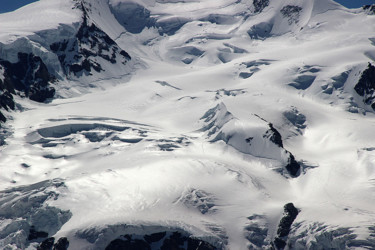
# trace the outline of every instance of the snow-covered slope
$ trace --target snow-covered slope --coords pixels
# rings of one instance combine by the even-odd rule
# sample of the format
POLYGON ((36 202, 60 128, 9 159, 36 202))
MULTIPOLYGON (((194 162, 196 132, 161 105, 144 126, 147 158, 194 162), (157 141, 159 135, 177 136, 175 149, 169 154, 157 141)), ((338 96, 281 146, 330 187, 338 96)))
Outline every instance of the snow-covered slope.
POLYGON ((209 0, 205 1, 149 0, 41 0, 14 12, 0 15, 0 115, 1 123, 0 192, 0 249, 11 249, 208 249, 370 249, 375 247, 374 146, 375 68, 375 15, 369 15, 368 9, 349 10, 330 0, 209 0))

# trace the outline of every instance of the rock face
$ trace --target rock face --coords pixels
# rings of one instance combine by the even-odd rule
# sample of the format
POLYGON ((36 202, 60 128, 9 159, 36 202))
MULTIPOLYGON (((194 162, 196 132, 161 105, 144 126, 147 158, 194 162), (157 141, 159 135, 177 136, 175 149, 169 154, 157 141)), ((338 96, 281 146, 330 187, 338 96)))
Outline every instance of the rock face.
POLYGON ((362 7, 367 13, 371 15, 375 15, 375 4, 371 4, 373 5, 365 5, 362 7))
POLYGON ((296 209, 293 203, 289 203, 284 206, 284 215, 280 221, 277 232, 277 236, 274 241, 273 244, 276 249, 282 249, 286 246, 286 242, 287 236, 288 236, 291 229, 291 227, 299 212, 297 208, 296 209))
MULTIPOLYGON (((57 76, 57 72, 49 72, 49 66, 38 56, 36 56, 32 53, 18 53, 18 61, 14 63, 0 58, 0 110, 3 109, 7 111, 15 109, 15 103, 12 96, 16 94, 22 97, 27 97, 33 101, 42 102, 54 97, 55 93, 55 88, 50 85, 55 82, 62 77, 69 79, 76 79, 85 76, 91 76, 94 72, 100 73, 117 65, 116 72, 121 72, 125 64, 131 59, 130 55, 119 47, 105 32, 100 29, 91 21, 87 11, 82 2, 79 2, 76 7, 82 11, 82 21, 76 33, 72 37, 51 44, 49 53, 56 54, 61 65, 63 75, 57 76)), ((5 115, 0 112, 0 122, 5 122, 7 119, 5 115)))
MULTIPOLYGON (((23 94, 27 97, 34 101, 43 102, 49 98, 52 98, 55 92, 55 90, 48 85, 54 80, 54 77, 49 73, 47 68, 41 58, 32 54, 18 53, 18 62, 14 63, 0 59, 0 64, 4 71, 4 80, 1 89, 1 91, 10 93, 15 94, 17 90, 21 95, 23 94)), ((11 108, 11 105, 7 105, 7 106, 11 108)), ((9 97, 4 99, 9 100, 9 97)))
MULTIPOLYGON (((12 95, 16 94, 27 97, 33 101, 42 102, 46 101, 48 99, 53 97, 55 93, 55 89, 49 85, 55 80, 54 76, 50 74, 46 66, 40 57, 36 56, 31 53, 18 53, 18 62, 12 63, 6 60, 0 59, 0 72, 3 76, 3 79, 0 78, 0 108, 7 110, 15 110, 15 104, 12 95)), ((0 112, 0 121, 4 122, 6 121, 6 117, 0 112)))
POLYGON ((375 110, 375 66, 369 63, 367 68, 363 71, 360 78, 358 82, 355 86, 354 89, 359 96, 363 97, 363 102, 368 105, 371 105, 372 109, 375 110))
POLYGON ((164 232, 154 233, 149 235, 145 235, 143 238, 130 235, 126 235, 122 236, 118 239, 113 240, 105 249, 108 250, 119 250, 123 249, 134 250, 148 250, 155 249, 158 245, 157 249, 166 250, 174 249, 199 250, 211 250, 218 249, 206 242, 198 239, 192 238, 188 236, 176 231, 171 233, 164 232))
POLYGON ((41 242, 39 246, 38 245, 37 250, 67 250, 69 246, 69 242, 66 237, 64 237, 60 238, 55 244, 55 239, 54 237, 50 237, 41 242))
POLYGON ((301 7, 292 5, 286 5, 288 6, 284 6, 280 11, 285 18, 288 18, 288 22, 291 26, 292 23, 298 23, 299 21, 300 13, 302 9, 301 7))
POLYGON ((50 47, 53 52, 56 53, 63 69, 65 74, 68 78, 72 76, 79 77, 83 75, 92 75, 91 71, 100 72, 104 70, 100 62, 103 60, 112 64, 121 63, 125 65, 131 58, 129 54, 123 50, 104 32, 97 27, 94 23, 90 23, 85 7, 81 4, 80 8, 83 13, 83 20, 79 29, 75 36, 68 40, 65 40, 51 44, 50 47))
POLYGON ((260 12, 269 5, 269 0, 253 0, 254 10, 255 13, 259 13, 260 12))

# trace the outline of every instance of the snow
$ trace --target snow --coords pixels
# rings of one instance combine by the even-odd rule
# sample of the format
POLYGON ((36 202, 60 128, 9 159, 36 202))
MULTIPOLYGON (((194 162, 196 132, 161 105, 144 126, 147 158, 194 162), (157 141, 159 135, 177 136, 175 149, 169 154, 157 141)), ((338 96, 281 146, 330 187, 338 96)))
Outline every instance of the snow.
POLYGON ((56 29, 61 24, 71 24, 79 22, 80 14, 78 10, 73 10, 73 1, 69 1, 55 0, 51 1, 47 0, 40 0, 40 1, 32 3, 12 12, 6 13, 0 15, 0 41, 3 43, 9 43, 14 41, 19 37, 31 35, 39 31, 52 29, 56 29))
MULTIPOLYGON (((324 225, 330 229, 349 228, 360 239, 366 240, 370 235, 369 229, 375 219, 374 166, 375 117, 371 108, 364 105, 353 88, 371 57, 374 46, 369 39, 374 33, 374 16, 351 12, 332 1, 274 1, 260 14, 251 13, 251 1, 156 1, 148 0, 138 1, 110 0, 108 5, 103 1, 92 1, 92 21, 109 34, 119 45, 139 61, 139 67, 132 77, 102 79, 100 73, 89 78, 93 88, 87 90, 86 83, 64 80, 59 82, 58 95, 64 97, 45 104, 34 103, 23 99, 17 99, 25 111, 13 113, 8 125, 12 132, 1 149, 0 168, 0 191, 49 180, 61 179, 66 187, 58 189, 58 199, 47 199, 43 205, 71 211, 72 217, 50 236, 69 238, 71 249, 103 247, 118 236, 134 231, 141 234, 177 228, 215 244, 224 243, 228 249, 247 249, 249 242, 245 237, 245 227, 255 222, 248 217, 258 215, 258 223, 267 228, 266 241, 273 241, 286 203, 292 202, 300 210, 290 236, 295 242, 310 225, 324 225), (159 23, 166 22, 166 26, 185 20, 186 24, 171 34, 159 35, 157 27, 146 27, 138 33, 126 31, 113 14, 111 8, 129 2, 144 6, 159 23), (279 173, 287 159, 286 149, 305 165, 299 177, 295 178, 279 173), (210 212, 204 213, 185 197, 192 199, 192 189, 201 191, 213 205, 210 212), (272 23, 270 34, 260 40, 250 38, 247 32, 258 23, 272 23), (265 140, 264 135, 269 128, 269 122, 282 134, 285 150, 265 140), (298 21, 290 23, 279 11, 286 5, 302 6, 298 21), (118 225, 113 235, 104 234, 97 243, 89 241, 89 231, 101 232, 111 225, 118 225), (305 117, 304 126, 296 126, 284 115, 292 110, 305 117), (348 71, 346 80, 335 86, 334 78, 348 71), (218 15, 217 22, 206 21, 210 14, 218 15), (332 86, 332 94, 324 93, 323 85, 332 86), (239 76, 243 72, 253 75, 245 79, 239 76), (250 147, 244 139, 254 137, 250 147), (212 125, 218 130, 204 129, 212 125)), ((32 41, 36 47, 49 39, 36 39, 35 35, 67 25, 66 31, 80 21, 79 10, 71 10, 72 1, 42 0, 14 12, 0 15, 0 40, 3 44, 0 55, 8 55, 9 51, 20 48, 32 41)), ((305 241, 311 246, 315 236, 329 242, 329 236, 317 230, 305 241)), ((119 75, 120 68, 114 65, 111 74, 119 75)), ((11 222, 7 219, 0 222, 0 229, 11 222)))

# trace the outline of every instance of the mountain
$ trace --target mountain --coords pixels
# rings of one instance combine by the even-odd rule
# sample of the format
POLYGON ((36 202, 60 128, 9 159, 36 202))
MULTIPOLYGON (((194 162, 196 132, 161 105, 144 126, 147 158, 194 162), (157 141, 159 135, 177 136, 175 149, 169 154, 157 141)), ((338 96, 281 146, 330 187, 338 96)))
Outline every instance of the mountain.
POLYGON ((41 0, 9 13, 0 14, 0 249, 370 249, 375 248, 374 178, 375 148, 375 115, 375 18, 372 5, 350 10, 330 0, 105 0, 41 0))

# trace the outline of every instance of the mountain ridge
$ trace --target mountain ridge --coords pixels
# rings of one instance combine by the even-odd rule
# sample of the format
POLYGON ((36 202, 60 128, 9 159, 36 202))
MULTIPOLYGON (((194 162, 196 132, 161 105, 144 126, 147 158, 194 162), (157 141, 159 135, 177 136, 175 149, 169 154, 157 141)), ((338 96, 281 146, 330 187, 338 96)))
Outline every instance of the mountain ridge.
POLYGON ((7 249, 116 249, 122 247, 204 249, 304 249, 331 248, 346 249, 369 248, 374 246, 373 228, 374 142, 374 78, 374 16, 365 9, 349 10, 330 0, 286 1, 220 1, 86 0, 42 0, 14 12, 0 15, 0 120, 7 121, 1 124, 0 193, 0 247, 7 249))

